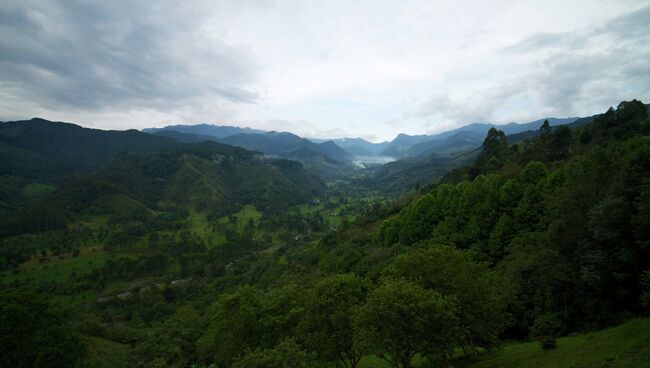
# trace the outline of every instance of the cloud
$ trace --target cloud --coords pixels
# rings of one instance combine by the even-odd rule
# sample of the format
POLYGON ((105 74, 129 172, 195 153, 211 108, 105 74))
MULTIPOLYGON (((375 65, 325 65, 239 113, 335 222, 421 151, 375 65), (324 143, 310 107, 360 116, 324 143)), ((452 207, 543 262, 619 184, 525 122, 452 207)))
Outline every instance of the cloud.
POLYGON ((625 98, 650 99, 647 62, 650 42, 649 0, 613 0, 596 4, 591 0, 546 0, 543 6, 532 0, 459 1, 454 0, 354 1, 204 0, 139 2, 120 0, 105 2, 89 0, 5 0, 0 8, 0 121, 38 116, 107 128, 140 128, 168 123, 211 123, 293 131, 314 136, 330 135, 373 136, 387 140, 399 133, 416 134, 447 129, 474 122, 502 122, 532 120, 545 115, 584 115, 601 111, 625 98))
POLYGON ((533 89, 544 105, 550 106, 556 111, 580 110, 579 106, 600 105, 603 109, 609 104, 647 94, 650 81, 650 40, 650 7, 645 7, 596 26, 576 32, 553 35, 554 42, 540 43, 538 35, 534 35, 523 41, 512 50, 523 54, 532 52, 543 55, 539 68, 528 76, 533 89))
POLYGON ((504 63, 512 67, 511 75, 488 81, 483 85, 477 84, 468 91, 458 91, 453 95, 448 92, 437 92, 420 99, 415 106, 414 114, 433 121, 428 126, 443 127, 485 121, 507 122, 504 117, 519 121, 539 118, 544 115, 579 114, 588 114, 602 111, 621 100, 648 96, 650 85, 650 24, 650 5, 586 27, 581 27, 565 32, 540 32, 534 33, 515 43, 496 49, 504 63))
POLYGON ((0 72, 2 88, 37 104, 55 109, 105 110, 154 108, 160 110, 167 110, 181 106, 198 97, 214 99, 215 103, 249 103, 257 101, 258 95, 254 88, 255 64, 249 51, 235 45, 230 45, 201 33, 200 29, 207 18, 200 7, 188 8, 171 1, 156 2, 154 6, 145 6, 143 2, 112 1, 99 3, 73 0, 57 2, 25 1, 21 0, 4 3, 0 11, 0 72))

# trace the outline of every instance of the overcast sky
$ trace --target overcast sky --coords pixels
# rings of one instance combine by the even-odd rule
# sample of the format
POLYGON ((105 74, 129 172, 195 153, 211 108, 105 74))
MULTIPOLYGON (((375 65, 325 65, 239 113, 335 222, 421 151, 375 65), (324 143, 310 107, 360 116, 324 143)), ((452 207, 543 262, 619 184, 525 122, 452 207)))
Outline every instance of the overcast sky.
POLYGON ((0 6, 0 120, 15 120, 36 116, 106 129, 136 129, 182 123, 208 123, 288 131, 311 137, 360 136, 374 141, 394 138, 397 133, 419 134, 437 132, 475 122, 524 122, 547 116, 563 117, 595 114, 624 99, 638 98, 650 103, 650 1, 604 0, 484 1, 355 1, 247 1, 93 1, 3 0, 0 6))

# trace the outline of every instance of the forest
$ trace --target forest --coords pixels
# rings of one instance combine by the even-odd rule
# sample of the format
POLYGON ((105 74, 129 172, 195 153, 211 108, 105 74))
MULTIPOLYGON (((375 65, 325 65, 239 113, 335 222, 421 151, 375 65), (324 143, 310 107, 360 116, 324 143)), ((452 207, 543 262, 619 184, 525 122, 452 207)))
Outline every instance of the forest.
POLYGON ((650 123, 647 105, 632 99, 578 124, 551 126, 548 121, 522 139, 514 139, 492 126, 479 149, 462 155, 396 162, 367 175, 356 174, 345 180, 327 181, 299 162, 214 142, 184 142, 140 132, 92 132, 44 121, 0 123, 0 278, 0 367, 276 368, 303 367, 496 367, 500 366, 639 367, 650 362, 650 123), (49 147, 38 142, 53 134, 82 136, 77 146, 49 147), (103 141, 110 150, 91 143, 103 141), (521 353, 521 361, 509 361, 521 353))

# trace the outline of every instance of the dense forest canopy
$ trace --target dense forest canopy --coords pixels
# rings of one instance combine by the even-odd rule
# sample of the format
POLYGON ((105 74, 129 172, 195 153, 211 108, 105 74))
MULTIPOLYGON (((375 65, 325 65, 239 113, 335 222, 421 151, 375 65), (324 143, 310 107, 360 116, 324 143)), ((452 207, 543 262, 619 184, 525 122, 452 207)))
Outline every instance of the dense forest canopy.
MULTIPOLYGON (((478 151, 394 163, 346 181, 325 181, 298 162, 213 142, 182 142, 138 132, 89 132, 67 125, 50 125, 38 120, 0 124, 0 205, 0 362, 6 367, 290 367, 443 366, 470 363, 472 358, 500 348, 504 341, 541 341, 539 349, 553 349, 557 338, 613 326, 648 314, 650 303, 650 123, 647 105, 632 99, 591 119, 568 126, 553 126, 546 120, 526 139, 514 139, 492 126, 478 151), (89 144, 50 147, 37 143, 51 133, 89 144), (70 152, 90 158, 83 166, 70 152), (112 148, 102 153, 95 140, 112 148), (43 126, 40 134, 25 133, 43 126), (414 177, 402 179, 411 170, 414 177)), ((648 351, 647 345, 632 347, 633 352, 648 351)))

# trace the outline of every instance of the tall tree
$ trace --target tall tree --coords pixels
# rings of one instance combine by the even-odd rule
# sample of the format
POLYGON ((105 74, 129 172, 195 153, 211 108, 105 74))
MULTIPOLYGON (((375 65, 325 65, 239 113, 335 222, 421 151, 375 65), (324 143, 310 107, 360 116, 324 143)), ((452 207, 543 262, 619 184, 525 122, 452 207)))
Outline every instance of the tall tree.
POLYGON ((487 172, 501 167, 505 162, 508 151, 508 143, 504 132, 492 127, 488 132, 486 137, 482 145, 482 150, 475 164, 481 172, 487 172))
POLYGON ((476 352, 478 347, 490 348, 499 344, 499 335, 506 326, 505 301, 503 295, 503 282, 496 273, 490 270, 484 265, 474 262, 468 252, 462 251, 449 246, 434 244, 427 244, 420 247, 415 247, 396 257, 394 261, 384 272, 384 277, 393 278, 404 278, 428 290, 432 290, 458 302, 458 314, 460 326, 463 333, 459 345, 469 347, 470 351, 476 352))
POLYGON ((454 299, 445 297, 433 290, 427 290, 403 279, 388 280, 370 293, 367 302, 356 311, 355 318, 355 333, 360 344, 396 368, 410 368, 414 355, 419 354, 433 358, 448 359, 458 335, 457 305, 454 299))
POLYGON ((356 367, 361 358, 365 355, 360 346, 354 344, 352 324, 352 317, 353 310, 364 302, 370 286, 368 282, 352 274, 346 274, 327 277, 317 282, 309 295, 305 310, 305 315, 301 325, 308 347, 327 360, 336 362, 338 367, 356 367))
POLYGON ((241 354, 244 350, 253 348, 260 345, 262 326, 260 319, 260 300, 257 290, 251 286, 242 286, 234 292, 222 295, 212 307, 209 328, 197 342, 199 353, 205 360, 213 361, 226 366, 230 364, 234 358, 241 354))

